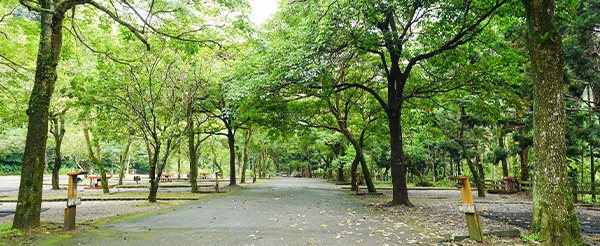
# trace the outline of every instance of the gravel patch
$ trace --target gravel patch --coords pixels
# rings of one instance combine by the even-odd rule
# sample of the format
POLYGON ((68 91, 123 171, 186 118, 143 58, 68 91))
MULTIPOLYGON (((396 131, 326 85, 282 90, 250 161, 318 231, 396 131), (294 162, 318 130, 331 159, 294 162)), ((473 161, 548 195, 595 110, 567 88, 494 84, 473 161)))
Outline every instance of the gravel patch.
MULTIPOLYGON (((465 216, 458 211, 458 205, 462 204, 460 191, 456 190, 410 190, 408 196, 415 207, 411 208, 403 206, 386 207, 381 204, 391 201, 391 191, 384 191, 384 196, 378 198, 374 197, 369 198, 372 205, 378 206, 392 214, 406 218, 418 224, 429 232, 451 238, 468 235, 465 216)), ((484 233, 514 230, 528 233, 532 214, 532 202, 531 197, 520 194, 508 195, 486 194, 486 198, 479 198, 473 193, 477 211, 481 216, 484 233)), ((600 245, 600 219, 600 212, 597 207, 593 208, 578 205, 576 209, 582 229, 584 240, 590 245, 600 245)), ((492 245, 501 245, 505 242, 501 239, 492 240, 492 245)), ((468 240, 458 244, 470 245, 475 243, 468 240)), ((519 243, 520 239, 509 242, 509 244, 519 243)), ((521 245, 528 244, 521 241, 521 245)), ((455 241, 447 244, 456 244, 455 241)))

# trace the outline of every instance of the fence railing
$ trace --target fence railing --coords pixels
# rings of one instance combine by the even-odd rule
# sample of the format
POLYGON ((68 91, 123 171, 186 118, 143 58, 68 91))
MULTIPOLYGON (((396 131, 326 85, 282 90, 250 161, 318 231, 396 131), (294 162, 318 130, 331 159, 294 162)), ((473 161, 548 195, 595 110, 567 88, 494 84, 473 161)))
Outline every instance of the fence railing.
MULTIPOLYGON (((572 183, 572 190, 574 197, 575 202, 578 202, 578 195, 600 195, 600 183, 572 183)), ((505 180, 484 180, 484 185, 487 189, 502 190, 506 190, 507 185, 505 180)), ((533 188, 533 181, 517 181, 516 180, 517 184, 514 188, 521 191, 531 192, 533 188)))

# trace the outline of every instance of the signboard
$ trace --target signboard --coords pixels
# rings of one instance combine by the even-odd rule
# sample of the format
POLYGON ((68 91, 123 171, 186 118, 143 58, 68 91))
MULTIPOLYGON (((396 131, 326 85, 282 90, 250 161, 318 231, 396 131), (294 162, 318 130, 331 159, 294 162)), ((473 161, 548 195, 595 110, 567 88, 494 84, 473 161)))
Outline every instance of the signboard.
POLYGON ((459 206, 459 211, 463 213, 474 213, 472 214, 476 213, 475 206, 474 204, 470 205, 464 204, 459 206))
POLYGON ((77 197, 73 198, 68 198, 67 201, 67 206, 72 206, 81 205, 81 199, 80 197, 77 197))

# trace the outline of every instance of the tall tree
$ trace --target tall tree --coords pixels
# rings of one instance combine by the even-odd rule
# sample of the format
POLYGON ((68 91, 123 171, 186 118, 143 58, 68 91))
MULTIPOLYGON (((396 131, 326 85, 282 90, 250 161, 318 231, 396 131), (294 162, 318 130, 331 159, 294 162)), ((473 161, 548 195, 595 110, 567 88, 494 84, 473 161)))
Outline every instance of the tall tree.
POLYGON ((211 118, 215 119, 220 122, 222 127, 225 132, 216 131, 212 132, 217 135, 225 136, 227 138, 229 154, 230 181, 229 185, 233 186, 237 185, 236 176, 236 167, 235 163, 236 157, 235 137, 238 130, 246 124, 250 119, 241 109, 238 99, 231 100, 232 96, 231 95, 236 89, 228 90, 226 84, 218 84, 213 86, 209 93, 210 95, 203 103, 199 104, 201 109, 199 111, 211 118))
POLYGON ((141 40, 145 40, 140 31, 120 18, 113 12, 96 2, 89 0, 42 0, 37 2, 23 0, 19 1, 31 11, 39 12, 41 29, 33 90, 31 92, 27 113, 29 120, 20 186, 17 206, 13 223, 13 228, 22 229, 40 226, 40 217, 42 188, 46 143, 48 135, 48 122, 49 106, 57 76, 57 68, 63 41, 63 23, 67 12, 78 5, 89 4, 100 11, 106 13, 115 21, 125 26, 141 40))
POLYGON ((580 228, 575 212, 567 170, 565 138, 565 106, 563 86, 564 71, 562 39, 555 22, 555 0, 521 0, 526 10, 526 16, 529 28, 529 46, 533 72, 535 93, 534 106, 534 149, 536 160, 534 166, 535 170, 533 192, 533 218, 530 232, 539 234, 540 240, 545 241, 549 245, 571 245, 582 244, 580 228))
POLYGON ((248 147, 252 137, 253 132, 252 129, 246 129, 245 132, 244 137, 244 141, 242 153, 242 159, 241 178, 240 183, 245 183, 246 173, 247 168, 249 167, 248 162, 249 151, 248 147))
POLYGON ((87 119, 83 119, 83 129, 88 155, 92 163, 97 166, 100 172, 101 182, 102 189, 104 194, 110 193, 108 186, 108 182, 106 174, 106 170, 103 165, 100 150, 100 142, 97 136, 94 136, 93 141, 90 136, 90 128, 87 122, 87 119))
POLYGON ((119 156, 119 177, 118 184, 121 185, 123 184, 123 180, 125 173, 126 170, 128 170, 128 165, 126 168, 125 164, 127 160, 127 158, 129 154, 130 148, 133 142, 133 138, 130 134, 127 137, 126 143, 122 151, 119 156))
POLYGON ((179 125, 184 119, 186 105, 182 98, 185 94, 182 84, 190 83, 188 73, 191 69, 179 59, 181 55, 163 48, 160 55, 150 53, 138 63, 132 64, 127 70, 123 71, 125 76, 117 77, 104 76, 96 85, 105 94, 100 94, 105 98, 97 98, 98 102, 116 111, 133 122, 141 133, 149 158, 150 176, 150 193, 148 198, 150 202, 156 202, 159 182, 170 155, 176 149, 184 134, 184 128, 179 125), (123 82, 122 78, 129 78, 130 82, 123 82))
MULTIPOLYGON (((291 7, 294 13, 317 12, 307 25, 307 30, 312 26, 321 28, 313 32, 319 34, 311 38, 320 42, 315 47, 328 47, 332 49, 347 47, 361 52, 368 52, 379 58, 378 68, 382 69, 387 87, 385 93, 380 94, 372 88, 359 83, 351 82, 340 84, 337 88, 357 87, 365 90, 375 97, 386 113, 389 126, 393 196, 390 205, 412 205, 408 197, 406 182, 406 166, 404 152, 402 121, 402 108, 407 100, 423 93, 439 92, 451 90, 457 84, 445 83, 420 84, 410 78, 413 70, 427 69, 427 59, 434 57, 458 47, 476 38, 489 22, 492 15, 504 4, 506 0, 490 1, 453 1, 443 2, 403 1, 385 2, 369 0, 359 1, 320 1, 316 3, 307 0, 297 4, 304 7, 291 7)), ((305 75, 312 75, 308 71, 305 75)))

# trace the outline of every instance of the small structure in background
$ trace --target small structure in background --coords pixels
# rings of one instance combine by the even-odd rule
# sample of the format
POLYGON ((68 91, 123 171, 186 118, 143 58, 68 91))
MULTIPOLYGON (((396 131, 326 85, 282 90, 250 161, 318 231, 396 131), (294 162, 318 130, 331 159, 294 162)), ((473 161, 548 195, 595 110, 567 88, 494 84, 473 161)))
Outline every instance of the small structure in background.
POLYGON ((513 176, 508 176, 504 177, 504 185, 505 191, 511 192, 516 191, 518 191, 517 187, 516 183, 517 184, 516 178, 513 176))
POLYGON ((76 206, 81 204, 81 198, 77 196, 77 184, 83 180, 77 176, 79 175, 86 174, 88 172, 78 171, 68 173, 69 178, 67 191, 68 191, 67 203, 67 207, 65 209, 64 222, 64 226, 63 231, 67 231, 71 230, 75 228, 76 206))

